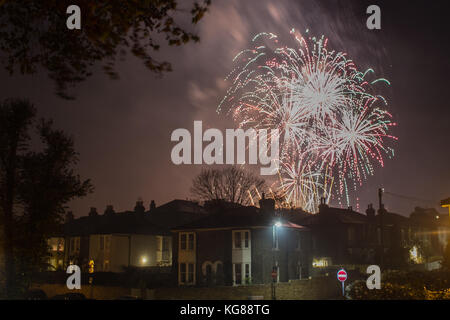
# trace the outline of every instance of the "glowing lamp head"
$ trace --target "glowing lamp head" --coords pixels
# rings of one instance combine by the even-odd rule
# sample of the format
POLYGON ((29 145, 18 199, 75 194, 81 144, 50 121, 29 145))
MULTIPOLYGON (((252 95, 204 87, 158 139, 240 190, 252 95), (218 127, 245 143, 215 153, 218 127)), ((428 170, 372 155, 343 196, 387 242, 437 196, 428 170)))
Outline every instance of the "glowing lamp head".
POLYGON ((274 224, 276 228, 277 227, 281 227, 282 225, 283 224, 279 221, 278 221, 274 224))
POLYGON ((141 259, 141 263, 144 264, 146 264, 148 260, 147 257, 143 256, 141 259))

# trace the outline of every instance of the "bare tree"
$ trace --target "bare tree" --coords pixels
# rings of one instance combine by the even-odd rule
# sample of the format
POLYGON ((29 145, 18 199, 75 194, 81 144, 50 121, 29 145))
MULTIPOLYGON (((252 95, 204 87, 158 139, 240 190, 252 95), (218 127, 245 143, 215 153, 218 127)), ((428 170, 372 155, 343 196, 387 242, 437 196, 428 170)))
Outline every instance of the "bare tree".
POLYGON ((192 194, 202 200, 222 200, 243 205, 247 205, 252 204, 252 200, 265 188, 265 181, 249 171, 233 166, 221 170, 219 169, 203 169, 200 174, 193 179, 193 185, 191 189, 192 194))

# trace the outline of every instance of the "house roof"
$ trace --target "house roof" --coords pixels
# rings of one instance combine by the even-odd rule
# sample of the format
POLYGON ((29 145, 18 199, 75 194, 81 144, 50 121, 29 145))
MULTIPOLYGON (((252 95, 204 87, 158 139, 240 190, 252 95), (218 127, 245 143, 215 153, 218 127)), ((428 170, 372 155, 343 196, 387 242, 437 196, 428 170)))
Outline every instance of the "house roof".
POLYGON ((339 223, 342 224, 363 224, 368 222, 367 216, 357 212, 350 209, 344 209, 331 207, 325 206, 327 207, 322 207, 320 212, 316 214, 311 214, 302 218, 298 219, 297 223, 308 226, 310 225, 327 224, 335 224, 339 223))
POLYGON ((140 214, 133 212, 126 212, 124 213, 115 213, 111 215, 85 216, 74 220, 65 224, 64 228, 67 235, 77 235, 100 234, 167 234, 167 232, 152 223, 145 218, 144 214, 140 214))
POLYGON ((101 215, 96 214, 82 217, 72 220, 64 225, 64 233, 68 235, 110 234, 142 234, 169 235, 171 227, 196 220, 205 216, 206 212, 203 207, 194 202, 185 200, 174 200, 148 211, 141 210, 143 212, 128 211, 116 213, 112 210, 108 213, 101 215))
POLYGON ((180 200, 174 200, 154 209, 146 213, 147 220, 155 225, 156 225, 169 234, 171 228, 176 226, 185 224, 200 219, 204 217, 208 214, 204 208, 200 206, 196 203, 190 201, 180 200))
POLYGON ((375 217, 376 224, 377 223, 381 223, 382 220, 383 224, 384 225, 403 225, 403 226, 412 224, 412 221, 408 218, 402 215, 396 213, 385 211, 382 216, 382 219, 379 213, 375 217))
POLYGON ((207 229, 238 228, 274 227, 273 226, 275 222, 280 222, 282 227, 301 229, 307 229, 304 227, 296 224, 289 221, 284 218, 277 217, 267 214, 262 214, 258 208, 251 206, 247 207, 241 207, 232 209, 218 213, 209 215, 201 219, 179 226, 172 228, 172 231, 184 230, 207 229))

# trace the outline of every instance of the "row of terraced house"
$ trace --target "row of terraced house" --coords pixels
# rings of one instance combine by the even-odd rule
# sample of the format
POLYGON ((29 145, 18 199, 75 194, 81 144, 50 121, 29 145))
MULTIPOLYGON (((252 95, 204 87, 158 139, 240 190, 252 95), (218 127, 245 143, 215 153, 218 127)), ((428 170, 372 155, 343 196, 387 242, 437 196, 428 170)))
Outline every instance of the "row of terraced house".
POLYGON ((141 200, 137 202, 133 211, 115 212, 112 206, 108 206, 102 215, 93 207, 88 215, 76 219, 69 213, 60 233, 48 240, 52 254, 50 262, 54 270, 64 270, 69 264, 77 264, 85 271, 121 273, 128 267, 170 270, 175 283, 179 285, 239 285, 268 283, 310 278, 340 267, 352 268, 376 264, 392 268, 403 268, 406 264, 429 268, 439 268, 439 262, 447 242, 450 228, 448 215, 443 215, 432 209, 417 209, 408 217, 389 212, 382 207, 376 210, 370 204, 364 214, 354 211, 351 207, 346 209, 330 207, 322 200, 317 213, 311 214, 298 209, 275 209, 275 200, 262 197, 258 207, 237 205, 220 201, 207 202, 203 205, 188 200, 175 200, 157 207, 153 200, 147 210, 141 200))

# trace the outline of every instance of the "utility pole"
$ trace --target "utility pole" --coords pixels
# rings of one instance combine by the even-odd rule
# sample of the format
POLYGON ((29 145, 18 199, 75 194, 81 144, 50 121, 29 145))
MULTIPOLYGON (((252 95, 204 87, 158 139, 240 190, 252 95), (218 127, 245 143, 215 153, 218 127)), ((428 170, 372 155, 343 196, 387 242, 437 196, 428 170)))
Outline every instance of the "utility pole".
POLYGON ((381 188, 378 189, 379 204, 379 208, 380 226, 380 236, 381 248, 380 263, 382 269, 384 266, 384 230, 383 221, 384 205, 382 201, 383 189, 381 188))

